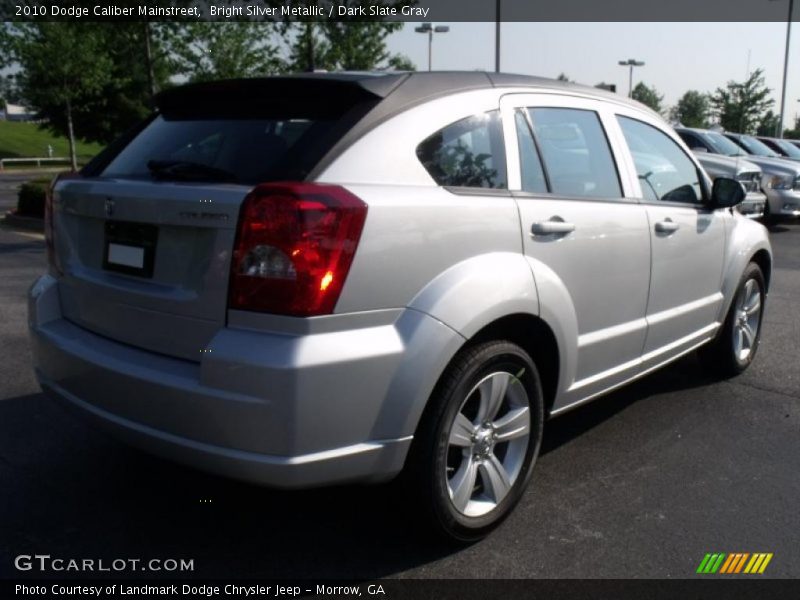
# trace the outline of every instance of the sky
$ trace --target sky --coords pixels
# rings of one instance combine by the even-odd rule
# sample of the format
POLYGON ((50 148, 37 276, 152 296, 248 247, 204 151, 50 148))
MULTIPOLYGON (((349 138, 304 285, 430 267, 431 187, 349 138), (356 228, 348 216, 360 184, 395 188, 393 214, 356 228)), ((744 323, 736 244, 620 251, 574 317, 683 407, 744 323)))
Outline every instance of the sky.
MULTIPOLYGON (((655 87, 664 97, 664 104, 671 107, 689 88, 708 93, 732 80, 742 81, 751 70, 763 68, 767 86, 773 90, 776 115, 779 109, 786 35, 786 23, 503 23, 501 27, 501 71, 505 72, 555 77, 564 72, 573 81, 593 85, 602 81, 616 84, 618 93, 628 94, 628 68, 619 66, 617 61, 634 58, 647 64, 634 69, 634 87, 639 80, 655 87)), ((495 23, 435 23, 451 27, 448 33, 433 35, 433 70, 494 70, 495 23)), ((427 68, 427 36, 413 31, 420 23, 407 23, 404 28, 388 37, 389 50, 407 55, 421 71, 427 68)), ((800 25, 794 22, 790 49, 785 124, 791 128, 800 109, 800 25)))

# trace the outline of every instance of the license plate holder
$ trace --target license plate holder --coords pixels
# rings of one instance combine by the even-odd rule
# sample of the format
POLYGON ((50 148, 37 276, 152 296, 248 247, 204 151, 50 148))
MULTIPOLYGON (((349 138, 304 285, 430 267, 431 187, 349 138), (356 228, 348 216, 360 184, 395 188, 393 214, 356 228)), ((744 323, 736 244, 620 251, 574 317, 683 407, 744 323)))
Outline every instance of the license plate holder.
POLYGON ((113 221, 106 221, 105 226, 103 269, 146 278, 152 278, 158 234, 158 229, 155 225, 140 223, 113 221))

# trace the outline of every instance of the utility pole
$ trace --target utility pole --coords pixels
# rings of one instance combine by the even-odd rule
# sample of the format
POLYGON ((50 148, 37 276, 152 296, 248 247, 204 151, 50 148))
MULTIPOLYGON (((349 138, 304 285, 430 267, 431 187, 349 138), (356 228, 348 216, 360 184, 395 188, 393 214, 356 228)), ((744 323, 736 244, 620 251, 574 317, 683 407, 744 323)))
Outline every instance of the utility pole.
POLYGON ((791 35, 791 31, 793 12, 793 6, 794 0, 789 0, 789 5, 787 23, 787 27, 785 51, 783 74, 782 90, 779 121, 777 125, 776 137, 783 138, 783 126, 785 111, 786 93, 787 89, 788 67, 791 35))

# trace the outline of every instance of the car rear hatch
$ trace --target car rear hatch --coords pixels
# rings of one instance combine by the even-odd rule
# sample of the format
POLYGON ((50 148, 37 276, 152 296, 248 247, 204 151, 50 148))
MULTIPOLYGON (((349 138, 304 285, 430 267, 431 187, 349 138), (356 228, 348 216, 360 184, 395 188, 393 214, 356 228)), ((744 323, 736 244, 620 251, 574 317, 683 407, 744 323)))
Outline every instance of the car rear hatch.
POLYGON ((199 362, 210 339, 225 323, 231 260, 241 203, 255 184, 271 181, 302 181, 344 135, 396 85, 398 76, 372 79, 345 75, 337 77, 287 77, 199 84, 171 90, 158 98, 156 114, 131 134, 111 146, 84 169, 81 177, 60 180, 54 188, 51 218, 63 317, 86 329, 123 343, 167 355, 199 362))

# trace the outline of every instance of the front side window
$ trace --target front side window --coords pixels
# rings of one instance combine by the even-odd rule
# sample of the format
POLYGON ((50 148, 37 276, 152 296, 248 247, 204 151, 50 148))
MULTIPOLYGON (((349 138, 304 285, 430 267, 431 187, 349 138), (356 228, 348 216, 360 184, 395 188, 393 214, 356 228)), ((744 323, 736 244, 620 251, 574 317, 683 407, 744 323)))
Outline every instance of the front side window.
POLYGON ((466 118, 451 124, 438 131, 419 144, 416 151, 417 157, 437 184, 443 186, 503 189, 507 188, 505 152, 499 112, 495 110, 466 118))
POLYGON ((604 198, 618 198, 622 196, 621 188, 613 156, 598 115, 594 111, 578 109, 546 108, 530 108, 528 111, 552 193, 566 196, 604 198))
POLYGON ((708 150, 707 146, 698 136, 693 133, 689 132, 679 131, 678 134, 690 149, 694 150, 698 148, 708 150))
POLYGON ((690 203, 701 203, 703 198, 702 188, 697 168, 681 148, 666 134, 654 127, 634 119, 617 116, 625 138, 632 155, 644 198, 650 201, 656 201, 690 203))
POLYGON ((777 157, 780 156, 765 144, 753 137, 748 135, 740 135, 737 139, 738 143, 749 153, 757 156, 770 157, 777 157))

